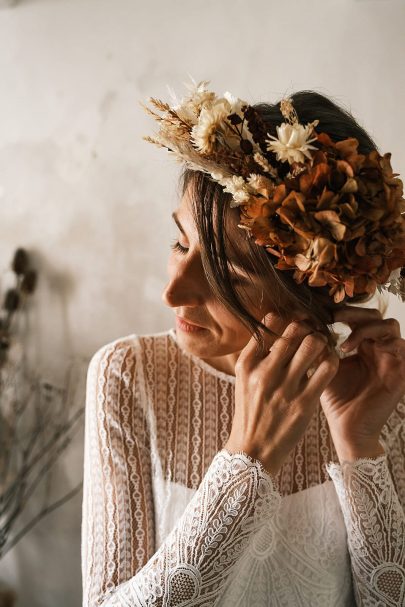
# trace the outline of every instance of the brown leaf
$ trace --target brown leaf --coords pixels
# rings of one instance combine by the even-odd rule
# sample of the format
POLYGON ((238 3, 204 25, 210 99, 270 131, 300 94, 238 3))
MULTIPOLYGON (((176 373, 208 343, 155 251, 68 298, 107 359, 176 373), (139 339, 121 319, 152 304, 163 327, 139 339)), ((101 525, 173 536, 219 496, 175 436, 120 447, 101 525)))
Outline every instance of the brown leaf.
POLYGON ((315 219, 328 228, 331 234, 335 240, 339 241, 343 239, 346 231, 346 226, 341 222, 339 217, 335 211, 329 210, 323 211, 318 211, 314 213, 315 219))

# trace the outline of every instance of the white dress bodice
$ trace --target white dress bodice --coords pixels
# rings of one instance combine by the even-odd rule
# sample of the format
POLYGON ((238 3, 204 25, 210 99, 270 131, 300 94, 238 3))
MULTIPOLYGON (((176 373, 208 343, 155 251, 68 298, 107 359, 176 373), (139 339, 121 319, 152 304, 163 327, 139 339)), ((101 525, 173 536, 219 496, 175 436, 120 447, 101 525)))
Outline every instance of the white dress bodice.
POLYGON ((171 606, 190 605, 232 607, 296 606, 405 605, 405 404, 399 402, 380 435, 385 454, 378 457, 339 464, 321 406, 313 417, 304 436, 274 478, 259 462, 242 452, 233 455, 223 448, 229 435, 233 416, 235 378, 219 371, 179 347, 174 329, 151 335, 128 335, 101 347, 91 359, 87 377, 82 542, 83 607, 106 606, 171 606))

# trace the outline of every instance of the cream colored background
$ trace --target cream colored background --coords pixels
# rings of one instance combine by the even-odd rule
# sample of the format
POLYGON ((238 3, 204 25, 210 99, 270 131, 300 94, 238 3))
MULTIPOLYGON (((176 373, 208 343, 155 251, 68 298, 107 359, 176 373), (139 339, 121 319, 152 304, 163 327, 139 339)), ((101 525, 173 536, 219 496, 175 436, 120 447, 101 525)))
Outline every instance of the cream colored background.
MULTIPOLYGON (((278 100, 282 95, 309 88, 328 94, 350 109, 376 140, 382 151, 391 151, 393 169, 405 176, 405 159, 403 110, 405 93, 405 3, 401 0, 249 0, 151 0, 22 0, 12 7, 2 0, 0 14, 0 268, 6 269, 16 246, 24 246, 31 252, 41 274, 30 317, 30 352, 38 367, 52 380, 59 381, 67 360, 75 356, 84 361, 77 399, 83 402, 86 365, 91 355, 104 343, 130 333, 153 333, 171 327, 174 315, 159 299, 165 280, 169 244, 175 233, 169 216, 176 203, 176 178, 180 167, 163 152, 141 140, 142 134, 150 134, 155 125, 137 103, 152 96, 168 99, 167 83, 181 95, 189 73, 198 80, 209 79, 214 90, 222 93, 227 90, 251 102, 278 100)), ((0 565, 0 580, 8 580, 20 592, 18 607, 76 607, 81 601, 80 554, 81 495, 46 519, 0 565)), ((57 490, 72 488, 82 474, 82 429, 64 464, 57 467, 57 490)), ((391 296, 388 315, 399 318, 405 336, 405 309, 391 296)), ((11 276, 4 271, 1 286, 4 290, 11 276)))

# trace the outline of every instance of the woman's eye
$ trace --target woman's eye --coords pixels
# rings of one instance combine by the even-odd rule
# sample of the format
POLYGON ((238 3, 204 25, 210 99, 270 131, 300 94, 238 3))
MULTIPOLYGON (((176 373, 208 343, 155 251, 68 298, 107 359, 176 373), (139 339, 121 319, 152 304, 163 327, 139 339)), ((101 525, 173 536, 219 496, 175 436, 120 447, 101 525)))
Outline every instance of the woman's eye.
POLYGON ((176 240, 170 245, 173 251, 174 249, 184 255, 185 254, 187 253, 188 249, 184 247, 176 240))

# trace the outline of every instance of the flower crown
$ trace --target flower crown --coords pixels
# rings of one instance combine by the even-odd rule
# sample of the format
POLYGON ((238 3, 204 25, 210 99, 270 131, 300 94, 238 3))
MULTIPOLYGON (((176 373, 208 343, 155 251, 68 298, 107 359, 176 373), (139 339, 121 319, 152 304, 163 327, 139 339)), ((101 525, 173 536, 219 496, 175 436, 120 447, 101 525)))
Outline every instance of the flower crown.
POLYGON ((155 137, 142 137, 147 141, 165 148, 189 168, 207 173, 232 195, 230 207, 240 207, 240 228, 248 231, 258 245, 264 246, 278 261, 273 266, 280 270, 292 270, 294 280, 299 284, 305 280, 312 287, 330 286, 328 294, 338 303, 357 294, 374 294, 376 289, 390 291, 405 301, 405 213, 402 182, 392 170, 390 162, 391 152, 381 156, 375 149, 366 155, 357 153, 359 142, 354 137, 335 142, 326 133, 314 131, 319 119, 305 125, 300 124, 291 98, 280 100, 280 109, 285 121, 277 128, 277 137, 270 135, 261 115, 254 107, 227 92, 221 98, 207 89, 208 81, 197 83, 193 80, 187 87, 190 93, 179 102, 172 93, 174 106, 153 98, 148 100, 161 114, 141 104, 161 125, 155 137))

